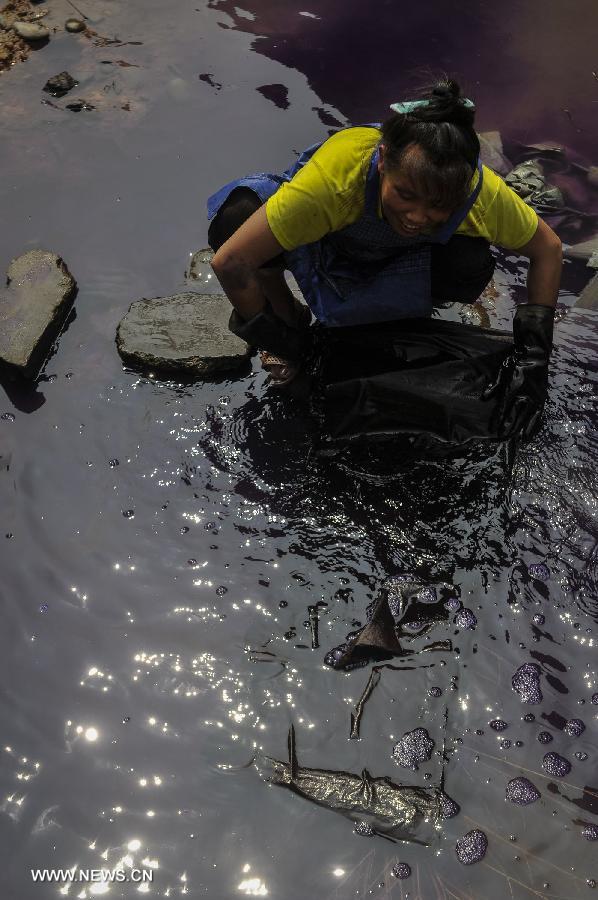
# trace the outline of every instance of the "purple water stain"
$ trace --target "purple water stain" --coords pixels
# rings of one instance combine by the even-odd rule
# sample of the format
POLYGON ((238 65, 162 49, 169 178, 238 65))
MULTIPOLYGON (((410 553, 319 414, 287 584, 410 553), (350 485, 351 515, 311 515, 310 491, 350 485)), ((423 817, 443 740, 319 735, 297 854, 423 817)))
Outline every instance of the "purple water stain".
POLYGON ((361 821, 356 824, 355 828, 355 832, 361 836, 373 836, 375 833, 373 829, 369 823, 365 821, 361 821))
POLYGON ((398 879, 408 879, 411 875, 411 868, 407 863, 401 862, 394 865, 392 869, 392 875, 398 879))
POLYGON ((569 761, 554 752, 549 752, 544 755, 542 762, 543 767, 547 773, 555 777, 563 777, 569 774, 571 770, 571 765, 569 761))
POLYGON ((508 723, 501 719, 495 719, 490 722, 488 726, 497 732, 502 732, 508 728, 508 723))
POLYGON ((430 688, 428 692, 429 696, 435 698, 439 698, 442 694, 442 690, 440 687, 434 686, 430 688))
POLYGON ((462 604, 460 600, 456 598, 449 598, 444 604, 445 608, 450 611, 456 611, 460 609, 462 604))
POLYGON ((538 741, 543 744, 547 744, 552 742, 553 738, 552 734, 545 731, 543 731, 538 734, 538 741))
POLYGON ((463 608, 456 614, 454 621, 455 626, 462 630, 474 630, 477 624, 477 619, 471 609, 463 608))
POLYGON ((399 765, 416 771, 418 768, 418 764, 430 760, 435 743, 428 733, 426 729, 420 727, 404 734, 400 741, 393 747, 393 756, 399 765))
POLYGON ((458 840, 455 849, 456 854, 460 862, 465 865, 469 865, 477 863, 485 856, 488 845, 488 841, 484 832, 478 829, 474 829, 466 834, 458 840))
POLYGON ((524 777, 516 777, 508 782, 506 789, 505 798, 511 802, 520 805, 528 805, 534 803, 542 796, 533 783, 524 777))
POLYGON ((541 671, 539 666, 533 663, 525 663, 517 669, 512 678, 512 687, 520 696, 522 702, 526 703, 535 704, 542 702, 543 696, 540 687, 540 677, 541 671))
POLYGON ((564 727, 564 731, 571 737, 579 737, 583 733, 585 729, 585 725, 583 721, 579 719, 575 718, 567 721, 564 727))
POLYGON ((544 625, 545 623, 545 616, 541 614, 535 614, 532 620, 535 625, 540 626, 544 625))
POLYGON ((527 723, 531 723, 535 721, 535 715, 531 713, 527 713, 523 718, 523 722, 524 721, 527 723))
POLYGON ((550 577, 550 571, 547 565, 543 563, 533 563, 528 566, 528 572, 531 577, 544 581, 548 580, 550 577))
POLYGON ((440 810, 442 819, 447 819, 455 817, 460 812, 460 808, 459 804, 445 793, 441 791, 440 796, 440 810))
POLYGON ((582 831, 582 835, 586 840, 591 841, 598 841, 598 826, 591 824, 586 824, 582 831))

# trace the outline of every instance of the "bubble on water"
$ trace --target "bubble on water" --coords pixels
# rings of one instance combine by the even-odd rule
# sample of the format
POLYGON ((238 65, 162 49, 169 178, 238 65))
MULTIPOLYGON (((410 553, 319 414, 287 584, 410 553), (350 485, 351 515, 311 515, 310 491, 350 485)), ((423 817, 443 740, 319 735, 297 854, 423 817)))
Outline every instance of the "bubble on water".
POLYGON ((489 727, 498 732, 502 732, 508 728, 508 723, 501 719, 496 719, 489 722, 489 727))
POLYGON ((542 761, 542 765, 545 771, 549 774, 555 777, 563 777, 569 774, 571 770, 571 765, 569 761, 555 752, 550 752, 545 754, 542 761))
POLYGON ((474 630, 477 624, 477 619, 473 612, 468 608, 462 608, 455 617, 454 622, 455 626, 462 630, 474 630))
POLYGON ((444 604, 445 608, 450 611, 458 611, 461 607, 461 601, 456 598, 449 598, 444 604))
POLYGON ((364 821, 361 821, 356 824, 354 832, 362 836, 366 836, 370 837, 374 835, 374 830, 368 822, 364 821))
POLYGON ((577 760, 580 761, 586 761, 588 758, 588 754, 584 752, 580 751, 577 751, 574 755, 577 760))
POLYGON ((394 865, 392 869, 392 875, 398 879, 408 879, 411 875, 411 869, 409 865, 405 862, 401 862, 394 865))
POLYGON ((598 693, 594 693, 591 698, 592 705, 593 704, 598 704, 598 693))
POLYGON ((592 879, 587 879, 586 883, 589 888, 595 888, 597 883, 596 880, 592 879))
POLYGON ((188 533, 190 529, 189 526, 182 526, 180 529, 180 534, 183 535, 188 533))
POLYGON ((135 510, 133 509, 127 509, 129 510, 124 510, 123 509, 122 514, 125 518, 129 519, 133 518, 135 514, 135 510))
POLYGON ((547 744, 553 741, 553 736, 550 732, 543 731, 538 734, 538 741, 543 744, 547 744))
POLYGON ((564 727, 564 731, 571 737, 579 737, 583 733, 585 729, 585 725, 583 721, 579 719, 575 718, 567 721, 564 727))
POLYGON ((109 460, 109 467, 112 468, 119 466, 119 461, 117 458, 113 458, 109 460))
POLYGON ((502 739, 500 743, 500 747, 503 749, 509 749, 511 746, 511 740, 507 739, 502 739))
POLYGON ((439 698, 442 694, 442 690, 439 686, 434 686, 430 688, 428 692, 429 696, 435 698, 439 698))
POLYGON ((519 740, 515 741, 515 747, 520 748, 525 745, 524 744, 523 741, 519 740))
POLYGON ((402 629, 406 632, 417 632, 424 628, 428 623, 424 621, 412 621, 402 623, 402 629))
POLYGON ((220 586, 216 589, 216 593, 219 597, 224 595, 228 592, 228 588, 224 586, 220 586))
POLYGON ((485 732, 484 731, 483 729, 476 729, 475 734, 479 736, 483 736, 485 732))
POLYGON ((441 791, 440 796, 440 811, 442 819, 447 819, 455 817, 460 812, 460 808, 459 804, 445 793, 441 791))
POLYGON ((544 625, 545 623, 545 616, 541 614, 535 614, 532 620, 535 625, 540 626, 544 625))
POLYGON ((280 609, 288 607, 288 601, 284 600, 280 600, 278 605, 280 609))
POLYGON ((478 829, 474 829, 466 834, 458 840, 455 849, 456 854, 460 862, 465 865, 469 865, 477 863, 485 856, 488 845, 488 841, 484 832, 478 829))
POLYGON ((527 713, 523 718, 523 722, 524 721, 527 723, 531 723, 535 721, 535 715, 531 713, 527 713))
POLYGON ((40 613, 45 613, 48 611, 48 607, 49 608, 47 603, 42 603, 39 608, 40 613))
POLYGON ((416 771, 418 768, 418 764, 430 760, 435 743, 428 733, 426 729, 419 727, 410 732, 406 732, 399 742, 393 747, 393 756, 399 765, 416 771))
POLYGON ((542 702, 543 696, 540 687, 540 677, 541 671, 539 666, 533 663, 525 663, 517 669, 512 678, 512 687, 517 692, 524 703, 537 704, 542 702))
POLYGON ((528 566, 528 572, 531 577, 544 581, 550 579, 550 571, 547 565, 543 563, 533 563, 528 566))
POLYGON ((520 805, 528 805, 534 803, 542 796, 533 783, 524 777, 516 777, 508 782, 506 789, 505 798, 511 802, 520 805))
POLYGON ((591 824, 586 824, 582 831, 582 835, 586 840, 591 841, 598 841, 598 826, 591 824))
POLYGON ((195 558, 191 558, 187 560, 188 565, 194 566, 197 564, 197 560, 195 558))
POLYGON ((126 725, 129 721, 130 723, 131 717, 130 716, 124 716, 122 719, 122 723, 126 725))
POLYGON ((0 418, 5 421, 15 421, 15 415, 11 413, 8 412, 1 414, 0 418))

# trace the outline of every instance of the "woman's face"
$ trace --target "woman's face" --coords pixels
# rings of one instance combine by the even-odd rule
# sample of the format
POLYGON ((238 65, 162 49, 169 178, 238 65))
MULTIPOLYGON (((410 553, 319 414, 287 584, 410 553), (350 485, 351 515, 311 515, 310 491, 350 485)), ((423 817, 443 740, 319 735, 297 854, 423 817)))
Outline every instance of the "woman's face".
POLYGON ((453 210, 441 209, 433 205, 420 193, 409 175, 410 159, 413 163, 413 154, 420 154, 424 152, 416 145, 409 147, 399 167, 390 169, 385 166, 384 153, 384 146, 381 144, 378 165, 380 180, 380 196, 383 215, 393 229, 402 236, 413 236, 430 234, 440 225, 447 221, 453 210))

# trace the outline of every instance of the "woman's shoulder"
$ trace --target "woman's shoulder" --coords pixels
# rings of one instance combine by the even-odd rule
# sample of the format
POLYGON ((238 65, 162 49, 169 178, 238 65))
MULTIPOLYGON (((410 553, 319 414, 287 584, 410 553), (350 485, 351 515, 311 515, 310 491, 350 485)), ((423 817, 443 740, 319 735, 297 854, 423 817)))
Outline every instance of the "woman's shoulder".
POLYGON ((342 129, 330 136, 320 147, 314 156, 321 165, 329 162, 340 163, 350 167, 357 161, 361 162, 365 158, 370 159, 381 138, 381 132, 379 128, 369 125, 363 126, 353 126, 342 129))

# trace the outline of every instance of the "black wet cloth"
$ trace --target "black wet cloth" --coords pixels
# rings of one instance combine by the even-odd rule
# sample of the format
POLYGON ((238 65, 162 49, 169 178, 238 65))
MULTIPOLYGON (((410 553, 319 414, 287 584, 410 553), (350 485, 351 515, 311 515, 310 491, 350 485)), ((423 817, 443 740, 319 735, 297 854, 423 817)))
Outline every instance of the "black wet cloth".
POLYGON ((425 637, 436 626, 447 623, 449 614, 445 604, 447 598, 446 589, 427 586, 408 577, 401 576, 386 580, 366 612, 367 624, 358 631, 348 635, 345 643, 326 653, 325 663, 335 669, 348 670, 366 665, 370 662, 411 655, 416 651, 440 649, 445 650, 450 649, 450 642, 418 642, 416 647, 414 641, 425 637))
POLYGON ((422 444, 429 442, 457 447, 474 439, 501 440, 502 436, 497 427, 499 395, 488 391, 498 380, 503 364, 513 351, 512 336, 507 332, 430 319, 410 319, 386 324, 323 330, 320 373, 323 391, 323 430, 331 442, 399 435, 420 436, 422 444))
POLYGON ((489 389, 488 394, 498 398, 497 416, 495 427, 500 437, 505 439, 515 435, 530 439, 537 433, 547 392, 548 380, 548 365, 553 341, 554 307, 537 304, 526 304, 518 307, 513 320, 514 352, 505 362, 501 369, 496 383, 489 389))
POLYGON ((291 361, 298 361, 309 352, 311 345, 311 333, 309 329, 297 329, 289 326, 268 308, 251 319, 245 322, 233 308, 229 322, 229 330, 252 346, 271 352, 291 361))

